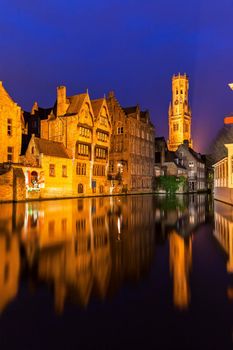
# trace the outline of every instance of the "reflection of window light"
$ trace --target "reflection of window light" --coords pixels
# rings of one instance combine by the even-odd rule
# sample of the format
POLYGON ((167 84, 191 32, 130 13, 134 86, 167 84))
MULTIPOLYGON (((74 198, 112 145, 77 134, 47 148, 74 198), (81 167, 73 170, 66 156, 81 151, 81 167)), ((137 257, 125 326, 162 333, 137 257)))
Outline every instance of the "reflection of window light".
POLYGON ((195 216, 194 215, 190 215, 189 220, 191 224, 194 224, 195 222, 195 216))
POLYGON ((120 217, 118 217, 117 222, 118 232, 120 235, 121 231, 121 224, 120 217))

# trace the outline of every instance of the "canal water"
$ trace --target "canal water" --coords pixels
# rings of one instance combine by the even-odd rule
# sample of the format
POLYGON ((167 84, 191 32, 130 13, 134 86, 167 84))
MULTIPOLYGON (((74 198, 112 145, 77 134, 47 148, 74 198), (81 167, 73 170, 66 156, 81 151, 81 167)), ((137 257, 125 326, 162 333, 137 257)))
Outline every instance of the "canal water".
POLYGON ((205 195, 180 196, 168 199, 164 196, 142 195, 35 202, 0 205, 0 349, 117 349, 121 348, 160 349, 233 349, 233 207, 214 201, 205 195))

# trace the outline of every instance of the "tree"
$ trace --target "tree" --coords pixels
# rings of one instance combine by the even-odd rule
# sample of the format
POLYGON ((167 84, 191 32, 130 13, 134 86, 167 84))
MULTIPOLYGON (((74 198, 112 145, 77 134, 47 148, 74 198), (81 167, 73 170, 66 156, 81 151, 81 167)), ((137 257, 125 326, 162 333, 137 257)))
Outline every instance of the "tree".
POLYGON ((184 185, 186 181, 186 178, 183 176, 178 177, 171 175, 169 176, 160 176, 159 179, 159 183, 160 187, 166 191, 166 193, 170 194, 174 194, 178 191, 180 187, 184 185))

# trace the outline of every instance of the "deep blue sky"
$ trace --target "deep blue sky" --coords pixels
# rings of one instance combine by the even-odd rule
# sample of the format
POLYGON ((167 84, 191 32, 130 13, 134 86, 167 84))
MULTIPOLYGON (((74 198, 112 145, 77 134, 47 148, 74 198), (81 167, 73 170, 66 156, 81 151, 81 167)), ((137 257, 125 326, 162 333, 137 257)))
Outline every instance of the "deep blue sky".
POLYGON ((143 109, 149 109, 156 128, 156 136, 167 135, 167 112, 171 94, 171 78, 174 72, 186 72, 190 78, 190 101, 193 113, 192 131, 195 149, 205 151, 209 143, 223 123, 223 116, 233 111, 233 92, 226 85, 233 80, 233 0, 175 0, 66 0, 1 0, 0 19, 0 79, 16 102, 29 111, 34 101, 45 107, 52 105, 56 97, 56 86, 66 84, 69 95, 83 92, 87 87, 92 98, 100 97, 114 89, 118 99, 123 106, 139 103, 143 109))

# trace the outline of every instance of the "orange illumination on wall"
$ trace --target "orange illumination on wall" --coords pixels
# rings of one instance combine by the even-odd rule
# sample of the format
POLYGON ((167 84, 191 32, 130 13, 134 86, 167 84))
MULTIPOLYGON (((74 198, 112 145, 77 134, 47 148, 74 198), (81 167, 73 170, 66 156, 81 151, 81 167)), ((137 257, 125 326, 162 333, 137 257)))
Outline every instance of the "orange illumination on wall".
POLYGON ((228 116, 230 117, 225 117, 224 120, 224 124, 233 124, 233 116, 228 116))

